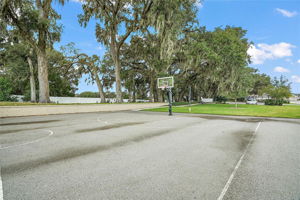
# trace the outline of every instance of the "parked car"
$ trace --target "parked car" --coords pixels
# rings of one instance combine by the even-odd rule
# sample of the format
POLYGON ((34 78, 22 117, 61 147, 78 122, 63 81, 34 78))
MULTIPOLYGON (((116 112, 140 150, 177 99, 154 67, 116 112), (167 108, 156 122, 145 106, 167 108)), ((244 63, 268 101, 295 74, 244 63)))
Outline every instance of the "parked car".
POLYGON ((257 105, 258 103, 256 99, 254 98, 247 98, 246 104, 257 105))

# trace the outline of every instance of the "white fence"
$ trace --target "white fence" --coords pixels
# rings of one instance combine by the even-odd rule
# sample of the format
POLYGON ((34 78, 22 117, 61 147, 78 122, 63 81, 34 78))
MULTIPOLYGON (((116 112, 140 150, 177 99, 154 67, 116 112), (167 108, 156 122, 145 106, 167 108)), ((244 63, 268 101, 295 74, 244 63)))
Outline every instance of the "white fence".
POLYGON ((213 98, 202 98, 201 96, 201 102, 204 103, 213 103, 213 98))
MULTIPOLYGON (((100 103, 100 98, 92 98, 74 97, 52 97, 51 95, 50 100, 51 102, 56 103, 91 103, 100 103)), ((23 102, 24 95, 14 95, 12 96, 16 97, 19 102, 23 102)), ((116 101, 116 99, 114 98, 106 98, 106 102, 109 103, 115 103, 116 101)), ((147 100, 137 99, 136 102, 149 102, 149 100, 147 100)), ((123 99, 123 102, 127 103, 128 101, 129 103, 129 99, 123 99)))

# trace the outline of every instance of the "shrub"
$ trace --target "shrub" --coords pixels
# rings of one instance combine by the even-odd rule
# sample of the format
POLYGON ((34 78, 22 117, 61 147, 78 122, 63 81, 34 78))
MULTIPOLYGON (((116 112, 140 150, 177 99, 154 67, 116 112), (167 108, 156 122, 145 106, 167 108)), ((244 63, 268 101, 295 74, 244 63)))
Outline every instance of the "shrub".
POLYGON ((0 101, 12 101, 13 99, 11 98, 12 92, 13 90, 12 85, 8 79, 4 77, 0 77, 0 101))
POLYGON ((290 101, 288 100, 283 100, 283 104, 290 104, 290 101))
POLYGON ((90 98, 99 98, 99 96, 100 98, 99 93, 96 92, 86 91, 81 93, 77 96, 79 97, 90 98))
POLYGON ((240 102, 245 102, 246 100, 246 98, 245 97, 244 97, 237 98, 237 101, 240 102))
POLYGON ((215 102, 220 103, 224 103, 225 104, 228 99, 226 97, 222 96, 216 96, 214 99, 215 102))
POLYGON ((265 105, 275 105, 282 106, 284 102, 284 100, 282 99, 269 99, 265 100, 265 105))

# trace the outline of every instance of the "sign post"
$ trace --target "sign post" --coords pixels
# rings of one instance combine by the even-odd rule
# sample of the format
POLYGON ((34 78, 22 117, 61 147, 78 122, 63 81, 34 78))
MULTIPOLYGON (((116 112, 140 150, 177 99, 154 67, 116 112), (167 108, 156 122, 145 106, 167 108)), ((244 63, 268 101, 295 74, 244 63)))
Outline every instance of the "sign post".
POLYGON ((174 87, 174 78, 172 77, 165 77, 161 78, 158 78, 157 82, 158 88, 162 89, 163 90, 167 89, 167 95, 169 106, 169 116, 172 116, 172 92, 171 88, 174 87))

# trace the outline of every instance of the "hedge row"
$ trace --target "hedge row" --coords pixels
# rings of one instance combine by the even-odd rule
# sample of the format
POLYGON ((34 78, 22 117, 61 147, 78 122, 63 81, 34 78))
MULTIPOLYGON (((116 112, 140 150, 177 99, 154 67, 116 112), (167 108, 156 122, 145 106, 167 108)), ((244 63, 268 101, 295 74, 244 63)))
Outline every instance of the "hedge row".
POLYGON ((285 103, 289 103, 289 101, 281 99, 268 99, 266 100, 265 101, 265 105, 277 105, 281 106, 285 103))

